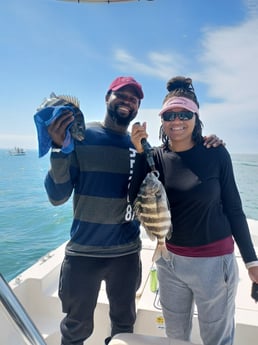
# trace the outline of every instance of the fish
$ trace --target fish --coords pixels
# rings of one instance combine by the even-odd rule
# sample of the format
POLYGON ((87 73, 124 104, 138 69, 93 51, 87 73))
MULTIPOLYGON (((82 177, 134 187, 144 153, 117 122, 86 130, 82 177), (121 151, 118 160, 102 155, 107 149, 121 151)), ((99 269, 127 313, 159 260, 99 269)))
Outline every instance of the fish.
POLYGON ((152 241, 157 240, 157 244, 152 259, 153 262, 157 261, 161 256, 166 260, 170 257, 165 243, 166 239, 171 238, 173 225, 172 225, 170 208, 165 189, 162 183, 158 178, 160 173, 156 170, 148 173, 142 183, 136 198, 133 204, 133 208, 136 218, 138 219, 145 230, 148 236, 152 241))
POLYGON ((85 138, 85 134, 86 128, 85 123, 84 116, 81 110, 80 109, 80 105, 79 101, 76 97, 68 95, 58 95, 58 96, 53 92, 52 92, 49 97, 44 99, 43 101, 37 109, 37 111, 39 111, 47 107, 62 106, 71 106, 73 109, 73 115, 75 119, 69 127, 69 130, 73 138, 79 141, 83 141, 85 138))

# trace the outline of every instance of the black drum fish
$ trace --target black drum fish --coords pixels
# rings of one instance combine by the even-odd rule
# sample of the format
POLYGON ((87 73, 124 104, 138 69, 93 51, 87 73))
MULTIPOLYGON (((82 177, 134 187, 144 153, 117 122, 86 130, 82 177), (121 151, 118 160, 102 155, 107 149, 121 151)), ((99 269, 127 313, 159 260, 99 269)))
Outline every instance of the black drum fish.
POLYGON ((47 107, 64 106, 71 106, 73 109, 73 115, 75 119, 72 123, 69 128, 70 133, 73 138, 79 141, 81 141, 85 139, 85 132, 86 128, 85 125, 84 116, 80 108, 79 100, 75 97, 67 95, 62 95, 56 96, 55 92, 52 92, 49 98, 45 98, 42 103, 38 108, 37 111, 39 111, 47 107))
POLYGON ((145 230, 150 239, 153 240, 157 239, 157 245, 152 258, 153 261, 157 261, 161 256, 167 259, 168 257, 168 253, 165 242, 166 237, 169 239, 172 233, 172 226, 170 210, 165 190, 163 185, 159 179, 158 180, 159 175, 158 171, 153 171, 147 174, 141 185, 137 196, 134 202, 134 211, 137 218, 145 230))

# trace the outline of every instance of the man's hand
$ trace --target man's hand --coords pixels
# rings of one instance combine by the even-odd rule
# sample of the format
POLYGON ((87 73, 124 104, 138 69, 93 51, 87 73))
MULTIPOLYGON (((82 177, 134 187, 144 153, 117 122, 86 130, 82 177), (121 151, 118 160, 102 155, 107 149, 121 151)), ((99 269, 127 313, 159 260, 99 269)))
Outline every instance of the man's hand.
POLYGON ((66 129, 69 124, 74 121, 74 117, 72 112, 68 110, 65 110, 61 116, 60 116, 56 119, 49 125, 47 129, 50 136, 52 140, 58 147, 62 147, 63 145, 66 134, 66 129))
POLYGON ((213 147, 217 147, 221 145, 224 145, 225 147, 226 144, 214 134, 208 136, 204 136, 204 141, 203 145, 207 147, 208 148, 213 147))

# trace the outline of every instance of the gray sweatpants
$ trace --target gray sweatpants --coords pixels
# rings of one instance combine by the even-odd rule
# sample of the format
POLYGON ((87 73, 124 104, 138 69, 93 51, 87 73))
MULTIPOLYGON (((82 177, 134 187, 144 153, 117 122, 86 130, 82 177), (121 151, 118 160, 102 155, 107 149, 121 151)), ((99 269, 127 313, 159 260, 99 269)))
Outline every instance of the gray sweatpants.
POLYGON ((170 259, 167 261, 161 258, 156 262, 158 271, 160 299, 166 326, 166 333, 168 337, 189 341, 192 327, 192 321, 195 303, 197 307, 200 330, 201 337, 204 345, 232 345, 234 336, 234 323, 235 299, 239 277, 237 263, 234 254, 230 254, 218 257, 198 258, 180 256, 170 253, 170 259))

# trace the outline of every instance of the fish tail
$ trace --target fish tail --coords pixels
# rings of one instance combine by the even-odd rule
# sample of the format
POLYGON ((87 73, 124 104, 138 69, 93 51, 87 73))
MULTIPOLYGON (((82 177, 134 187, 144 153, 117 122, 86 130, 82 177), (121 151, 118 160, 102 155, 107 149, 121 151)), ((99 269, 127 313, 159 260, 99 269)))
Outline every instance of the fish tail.
POLYGON ((152 259, 153 262, 155 262, 161 257, 163 257, 165 261, 169 260, 169 253, 167 249, 165 244, 157 244, 157 245, 154 252, 152 259))

